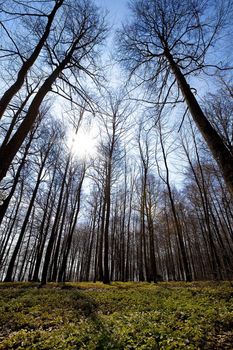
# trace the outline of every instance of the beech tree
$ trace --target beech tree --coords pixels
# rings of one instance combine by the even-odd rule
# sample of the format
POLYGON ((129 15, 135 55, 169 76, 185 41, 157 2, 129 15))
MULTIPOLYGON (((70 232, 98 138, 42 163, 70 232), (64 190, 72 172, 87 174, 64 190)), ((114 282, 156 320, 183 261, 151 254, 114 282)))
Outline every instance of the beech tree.
MULTIPOLYGON (((96 71, 97 67, 96 60, 98 56, 97 48, 103 40, 105 36, 106 29, 103 16, 99 14, 99 9, 90 1, 78 1, 67 0, 63 6, 59 18, 55 26, 50 29, 50 36, 46 42, 46 51, 45 56, 49 65, 45 77, 39 87, 27 109, 23 119, 14 134, 7 143, 1 148, 0 155, 0 180, 2 180, 10 166, 11 163, 32 127, 35 122, 39 112, 40 107, 45 97, 51 90, 67 99, 72 100, 71 92, 81 95, 84 99, 88 99, 82 84, 82 76, 96 80, 98 75, 96 71), (67 85, 69 88, 67 92, 67 85)), ((60 5, 61 1, 59 1, 56 6, 60 5)))
POLYGON ((14 269, 17 256, 19 252, 20 247, 24 238, 29 219, 32 213, 35 200, 40 186, 42 182, 43 178, 46 174, 46 170, 49 166, 49 157, 52 150, 53 144, 57 136, 53 129, 50 134, 47 129, 42 130, 46 136, 41 139, 43 143, 39 144, 38 158, 35 162, 38 167, 36 170, 37 173, 36 180, 28 206, 24 220, 11 258, 9 264, 5 279, 5 281, 11 281, 12 279, 14 269), (48 143, 46 137, 48 138, 48 143))
POLYGON ((49 1, 45 1, 42 8, 40 3, 38 7, 36 4, 28 4, 24 1, 18 1, 10 0, 7 5, 1 4, 0 12, 1 14, 1 26, 4 33, 7 38, 9 43, 7 47, 1 47, 1 57, 5 57, 6 55, 12 59, 15 56, 19 57, 21 61, 21 66, 18 71, 15 81, 6 90, 0 100, 0 120, 12 99, 17 93, 23 85, 28 72, 35 62, 45 45, 48 38, 56 15, 64 0, 56 0, 52 2, 53 6, 49 12, 45 14, 46 8, 52 3, 49 1), (24 55, 24 48, 20 48, 16 40, 18 33, 11 33, 10 29, 6 23, 11 23, 16 16, 23 22, 23 19, 27 18, 27 23, 31 26, 30 20, 34 21, 35 17, 38 22, 34 23, 38 27, 36 36, 39 36, 38 41, 34 47, 29 51, 31 51, 28 57, 24 55))
MULTIPOLYGON (((154 224, 152 206, 156 203, 153 203, 152 198, 152 192, 150 191, 152 179, 151 168, 151 159, 152 155, 150 141, 150 133, 143 129, 142 123, 139 127, 138 140, 138 146, 140 155, 141 179, 141 193, 140 214, 141 246, 141 257, 144 254, 146 277, 147 282, 157 282, 157 270, 155 254, 155 243, 154 224), (146 237, 146 231, 148 231, 149 237, 148 251, 147 252, 146 237), (147 258, 149 255, 149 263, 148 265, 147 258), (144 244, 144 250, 143 247, 143 242, 144 244)), ((143 269, 141 269, 140 274, 143 275, 143 269)), ((154 182, 154 187, 156 187, 154 182)), ((155 188, 152 190, 155 191, 155 188)))
POLYGON ((100 255, 99 258, 99 267, 100 277, 104 283, 110 283, 109 264, 109 237, 110 225, 111 205, 112 187, 117 177, 119 170, 118 170, 120 162, 123 159, 121 141, 127 129, 126 124, 129 114, 130 114, 128 106, 126 106, 124 99, 116 94, 108 93, 100 110, 101 134, 101 139, 99 149, 100 160, 96 168, 97 172, 100 173, 103 200, 102 203, 102 216, 100 234, 101 234, 99 250, 100 255))
POLYGON ((208 119, 189 84, 192 77, 211 68, 222 70, 224 66, 207 64, 209 50, 214 44, 227 21, 229 14, 232 14, 232 2, 228 1, 211 2, 185 0, 181 2, 177 0, 139 0, 130 2, 130 7, 133 18, 128 24, 124 25, 119 34, 119 46, 121 53, 120 60, 130 72, 130 76, 138 76, 140 83, 147 83, 156 95, 154 103, 160 106, 169 103, 173 105, 183 98, 194 120, 219 166, 229 190, 233 193, 233 158, 223 139, 208 119))

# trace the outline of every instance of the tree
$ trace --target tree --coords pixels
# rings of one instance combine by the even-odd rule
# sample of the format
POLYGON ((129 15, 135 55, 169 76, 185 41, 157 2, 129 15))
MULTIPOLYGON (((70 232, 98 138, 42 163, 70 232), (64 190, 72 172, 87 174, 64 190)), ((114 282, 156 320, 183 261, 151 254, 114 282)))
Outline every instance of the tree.
MULTIPOLYGON (((22 61, 22 65, 19 70, 16 79, 12 85, 6 90, 0 100, 0 120, 12 99, 17 93, 23 85, 28 72, 33 65, 40 54, 41 50, 45 45, 51 30, 52 25, 57 12, 62 5, 65 0, 58 0, 54 1, 54 5, 50 13, 44 13, 42 9, 36 8, 36 6, 30 6, 22 1, 16 1, 12 0, 10 5, 12 6, 13 10, 9 11, 9 2, 7 8, 5 8, 4 3, 1 7, 1 13, 3 18, 1 22, 0 22, 3 29, 11 43, 15 47, 15 51, 22 61), (37 43, 31 52, 29 57, 24 57, 14 39, 6 26, 4 22, 5 16, 9 22, 9 17, 16 16, 23 18, 29 16, 31 20, 34 16, 35 17, 40 19, 40 23, 37 23, 38 28, 44 26, 43 19, 47 20, 44 28, 40 31, 42 32, 37 43)), ((1 51, 5 54, 10 52, 9 48, 1 48, 1 51)), ((48 5, 48 1, 45 1, 46 5, 48 5)))
POLYGON ((68 229, 68 233, 67 233, 65 241, 63 244, 64 245, 63 252, 61 260, 61 264, 60 269, 58 276, 58 281, 61 282, 59 281, 65 282, 66 278, 66 267, 71 248, 71 245, 75 230, 79 213, 80 209, 81 199, 81 193, 86 171, 86 166, 85 162, 80 170, 79 178, 79 182, 77 178, 75 178, 75 179, 77 183, 77 186, 74 191, 74 205, 71 209, 71 216, 68 229))
MULTIPOLYGON (((100 118, 102 126, 102 138, 99 146, 100 164, 101 170, 97 169, 98 172, 102 172, 101 176, 102 186, 102 194, 103 198, 102 205, 101 236, 99 249, 100 253, 99 264, 103 266, 103 283, 110 283, 109 264, 109 236, 110 224, 111 206, 112 186, 117 177, 117 170, 122 159, 121 144, 121 140, 126 130, 126 122, 129 115, 129 109, 121 95, 119 96, 109 93, 100 111, 100 118), (103 263, 102 260, 102 252, 104 252, 103 263)), ((101 273, 102 267, 101 266, 100 271, 101 273)))
POLYGON ((158 156, 156 153, 156 158, 157 168, 159 176, 164 183, 166 185, 171 208, 171 212, 173 217, 175 230, 177 237, 180 255, 181 266, 180 267, 182 272, 183 278, 187 281, 191 281, 192 277, 189 259, 188 256, 185 245, 183 232, 182 227, 177 210, 175 203, 174 193, 173 192, 171 183, 169 167, 168 162, 168 155, 171 150, 166 148, 166 139, 169 138, 170 131, 165 134, 165 132, 161 131, 165 129, 165 125, 162 125, 162 121, 160 120, 157 128, 159 138, 159 142, 161 149, 163 164, 165 168, 163 172, 159 163, 158 156))
POLYGON ((216 3, 211 1, 207 7, 207 2, 186 0, 181 2, 177 0, 139 0, 130 2, 130 7, 134 17, 130 23, 124 26, 120 33, 119 45, 121 53, 121 60, 129 71, 131 76, 138 75, 142 83, 146 83, 158 94, 155 103, 163 109, 166 103, 174 104, 180 100, 180 90, 192 117, 206 142, 222 172, 225 181, 229 189, 233 194, 233 156, 225 144, 223 139, 215 129, 207 118, 196 98, 188 82, 191 77, 211 68, 224 69, 224 67, 213 65, 207 65, 206 61, 208 52, 216 40, 221 29, 227 23, 227 15, 232 12, 232 2, 219 1, 217 9, 216 3))
POLYGON ((96 77, 93 73, 97 68, 96 59, 97 55, 97 48, 103 40, 105 36, 106 28, 104 24, 104 18, 100 14, 98 8, 90 1, 67 1, 66 6, 62 7, 63 11, 60 16, 60 20, 55 27, 51 29, 51 38, 46 42, 47 58, 49 63, 47 76, 42 81, 29 106, 21 123, 9 141, 0 151, 0 181, 2 180, 10 166, 11 163, 26 137, 36 121, 41 105, 45 96, 52 91, 72 101, 69 91, 81 95, 85 100, 87 97, 81 82, 83 75, 95 81, 96 77), (66 87, 69 86, 68 93, 66 87))
POLYGON ((151 178, 150 173, 151 169, 151 161, 150 136, 148 131, 143 130, 143 126, 141 123, 139 127, 138 142, 138 146, 140 155, 141 171, 141 177, 142 181, 141 188, 141 203, 140 207, 141 223, 141 232, 142 238, 144 242, 145 268, 146 272, 146 279, 149 283, 150 281, 157 282, 157 269, 155 255, 154 229, 154 223, 152 211, 152 201, 150 187, 151 178), (146 237, 146 222, 149 236, 149 250, 148 254, 146 252, 145 235, 146 237), (149 257, 149 267, 146 260, 147 254, 149 257))
POLYGON ((233 153, 233 91, 233 85, 227 83, 227 82, 223 80, 220 84, 220 89, 216 92, 208 95, 205 101, 205 112, 208 118, 211 122, 214 127, 218 132, 221 136, 227 148, 232 155, 233 153))
POLYGON ((46 173, 46 169, 49 165, 48 161, 56 136, 53 129, 50 135, 47 128, 43 130, 46 135, 49 138, 48 143, 46 138, 44 137, 42 140, 43 143, 39 145, 39 154, 38 161, 36 161, 36 164, 39 165, 37 170, 37 174, 35 186, 33 189, 32 195, 30 199, 24 220, 12 255, 10 261, 7 271, 5 279, 6 283, 13 279, 13 273, 15 265, 16 259, 23 241, 26 231, 30 216, 32 213, 34 204, 39 188, 41 184, 42 180, 46 173))
POLYGON ((231 249, 231 241, 228 246, 228 242, 230 238, 227 227, 226 228, 217 222, 220 218, 220 222, 222 221, 225 215, 223 212, 219 215, 218 209, 216 207, 216 202, 218 195, 218 187, 214 182, 214 178, 218 177, 218 171, 215 167, 215 163, 211 162, 208 156, 206 158, 202 148, 198 143, 192 123, 191 122, 188 129, 191 129, 189 134, 182 132, 181 144, 188 161, 189 166, 188 167, 189 184, 192 184, 193 195, 191 196, 192 200, 196 201, 195 210, 197 210, 201 219, 200 223, 207 247, 207 255, 209 259, 209 265, 211 269, 211 278, 218 279, 228 275, 228 271, 232 269, 229 265, 232 259, 228 259, 232 255, 231 249), (190 142, 191 138, 193 141, 192 145, 190 142))

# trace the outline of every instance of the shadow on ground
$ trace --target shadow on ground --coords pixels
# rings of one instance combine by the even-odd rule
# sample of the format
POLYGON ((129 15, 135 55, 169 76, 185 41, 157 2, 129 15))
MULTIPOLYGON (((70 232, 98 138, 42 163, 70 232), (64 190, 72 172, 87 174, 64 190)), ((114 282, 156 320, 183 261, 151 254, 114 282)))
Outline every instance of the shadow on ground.
POLYGON ((10 286, 6 284, 0 286, 0 350, 13 349, 70 349, 124 349, 124 347, 113 338, 111 330, 106 326, 101 318, 101 310, 97 308, 95 301, 83 291, 78 288, 67 285, 58 286, 54 284, 39 288, 39 284, 25 284, 15 283, 10 286))

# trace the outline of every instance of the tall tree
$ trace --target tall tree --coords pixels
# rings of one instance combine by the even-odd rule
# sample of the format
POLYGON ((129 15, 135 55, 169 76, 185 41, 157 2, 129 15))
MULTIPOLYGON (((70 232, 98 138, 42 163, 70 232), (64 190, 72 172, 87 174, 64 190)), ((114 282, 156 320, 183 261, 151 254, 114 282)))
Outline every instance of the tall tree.
MULTIPOLYGON (((44 13, 45 8, 39 9, 36 5, 30 6, 22 2, 11 0, 7 8, 3 5, 1 5, 1 14, 3 18, 3 21, 1 21, 1 25, 11 42, 15 48, 15 50, 22 61, 22 65, 18 71, 16 79, 12 85, 6 90, 0 100, 0 120, 12 99, 17 93, 23 85, 28 72, 33 65, 40 54, 42 49, 45 45, 51 30, 52 25, 57 12, 62 5, 65 0, 55 0, 53 7, 49 13, 44 13), (15 16, 23 18, 28 17, 32 20, 35 16, 39 23, 37 23, 38 28, 40 28, 38 31, 39 38, 37 43, 31 52, 29 57, 25 57, 20 51, 6 25, 4 19, 10 21, 9 17, 15 16), (9 11, 9 5, 13 6, 12 7, 11 11, 9 11), (42 23, 45 19, 46 24, 42 23)), ((7 49, 1 48, 2 52, 3 51, 9 52, 9 48, 7 49)), ((48 5, 49 1, 45 1, 44 5, 48 5)))
MULTIPOLYGON (((47 163, 53 144, 54 140, 56 137, 56 135, 50 135, 50 139, 48 143, 46 141, 46 145, 41 145, 41 148, 39 152, 39 163, 38 172, 36 180, 35 186, 32 193, 24 220, 12 255, 10 261, 6 275, 5 280, 7 282, 11 281, 13 277, 13 273, 15 266, 16 259, 20 249, 26 230, 30 216, 33 210, 34 203, 37 195, 38 190, 44 175, 45 175, 45 170, 47 163)), ((46 131, 46 136, 48 136, 47 132, 46 131)))
POLYGON ((130 23, 124 26, 120 33, 119 46, 122 54, 121 60, 129 70, 131 76, 140 76, 140 82, 149 84, 153 92, 157 92, 155 103, 162 107, 165 103, 175 104, 180 99, 179 92, 180 90, 192 117, 199 129, 221 170, 229 190, 233 193, 233 156, 225 144, 223 139, 209 121, 188 82, 192 76, 202 72, 211 67, 225 69, 221 66, 206 64, 207 54, 217 38, 221 30, 226 23, 233 11, 232 2, 224 1, 207 3, 200 0, 196 1, 186 0, 181 2, 177 0, 139 0, 130 2, 130 7, 133 17, 130 23))
MULTIPOLYGON (((116 171, 119 167, 119 163, 122 158, 121 145, 121 140, 126 130, 126 122, 129 115, 129 109, 122 97, 109 93, 105 102, 105 106, 100 111, 100 118, 102 126, 102 139, 99 148, 99 152, 101 159, 100 164, 102 168, 102 181, 103 191, 102 214, 101 233, 103 241, 103 246, 99 248, 104 251, 103 264, 103 282, 108 284, 110 281, 109 266, 109 234, 110 226, 111 204, 112 187, 117 175, 116 171)), ((99 264, 102 264, 100 260, 99 264)))
POLYGON ((90 0, 84 2, 80 1, 68 1, 67 5, 62 7, 64 12, 60 15, 60 20, 55 27, 51 29, 51 37, 46 46, 47 54, 49 65, 48 74, 42 82, 30 104, 23 120, 9 141, 0 151, 0 181, 2 180, 10 166, 11 163, 36 120, 39 112, 40 107, 46 95, 52 91, 62 96, 67 99, 71 98, 70 92, 81 95, 87 101, 87 95, 78 77, 84 76, 89 77, 95 81, 98 74, 94 76, 93 71, 97 70, 96 57, 98 56, 97 49, 105 36, 106 29, 103 16, 101 16, 99 10, 90 0))

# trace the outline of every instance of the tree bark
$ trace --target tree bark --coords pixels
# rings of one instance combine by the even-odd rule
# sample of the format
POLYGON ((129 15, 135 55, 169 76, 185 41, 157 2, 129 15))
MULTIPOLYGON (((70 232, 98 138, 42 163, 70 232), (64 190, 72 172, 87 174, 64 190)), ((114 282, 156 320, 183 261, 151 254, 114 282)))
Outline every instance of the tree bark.
POLYGON ((184 76, 179 67, 175 62, 171 53, 168 48, 164 48, 164 54, 168 61, 178 84, 181 90, 185 100, 187 104, 191 114, 197 126, 208 145, 213 155, 222 172, 225 182, 233 196, 233 157, 232 155, 225 145, 222 139, 217 132, 212 126, 206 117, 190 88, 184 76))

